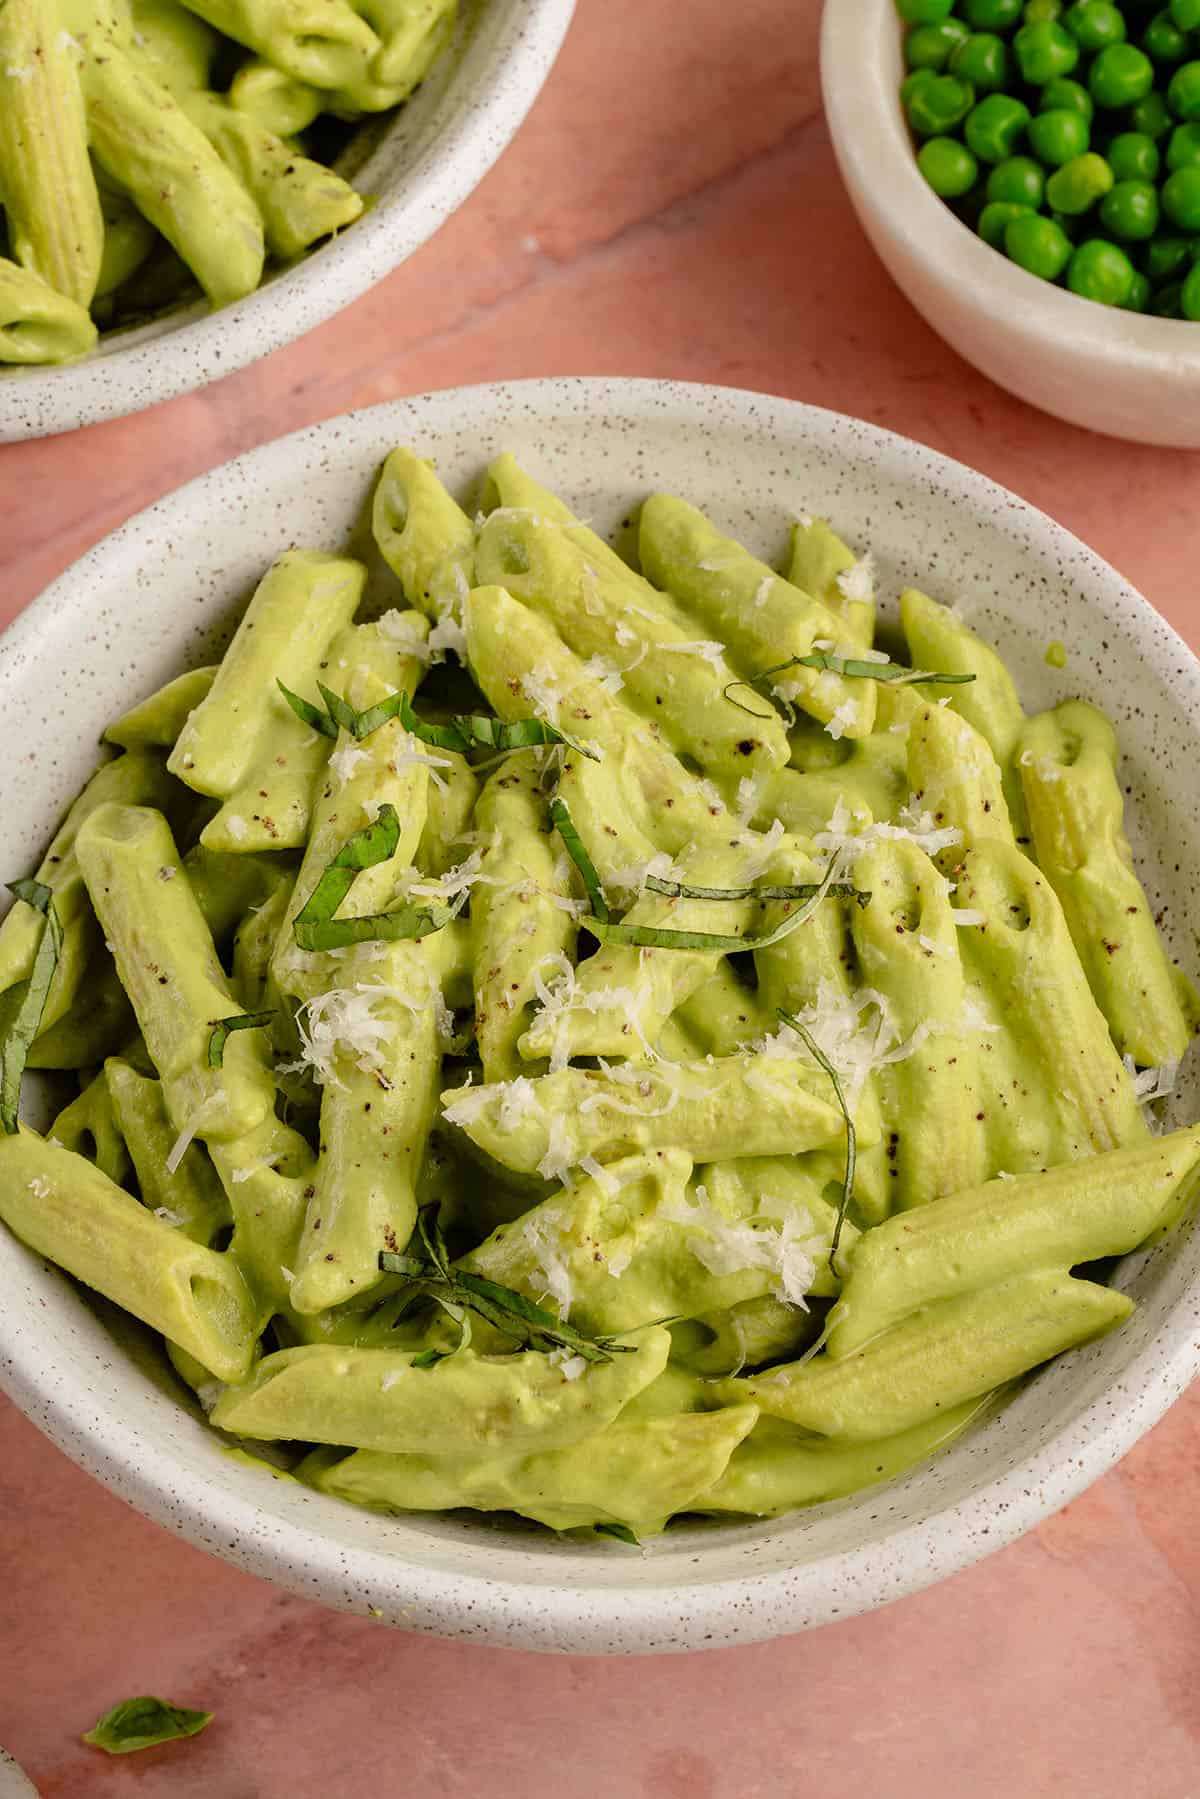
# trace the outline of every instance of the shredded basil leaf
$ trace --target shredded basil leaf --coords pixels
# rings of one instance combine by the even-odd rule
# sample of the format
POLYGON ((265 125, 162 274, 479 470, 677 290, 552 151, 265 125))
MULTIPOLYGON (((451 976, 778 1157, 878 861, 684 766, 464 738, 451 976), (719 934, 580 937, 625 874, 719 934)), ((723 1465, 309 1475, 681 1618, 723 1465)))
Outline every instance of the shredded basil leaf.
POLYGON ((232 1016, 218 1020, 214 1026, 208 1042, 207 1060, 210 1067, 219 1068, 223 1066, 224 1049, 228 1036, 233 1032, 261 1028, 269 1024, 276 1015, 273 1009, 254 1013, 232 1016))
POLYGON ((337 726, 328 714, 289 689, 281 680, 277 678, 277 685, 288 704, 299 719, 308 726, 323 735, 333 738, 337 737, 337 726))
MULTIPOLYGON (((725 901, 755 900, 768 901, 809 900, 822 891, 822 883, 814 882, 791 885, 751 885, 734 888, 716 888, 692 885, 648 875, 645 882, 646 890, 674 898, 725 901)), ((870 902, 871 894, 846 882, 834 882, 824 889, 824 897, 854 899, 862 909, 870 902)))
POLYGON ((852 1193, 856 1164, 856 1131, 837 1070, 821 1049, 807 1028, 799 1019, 779 1008, 778 1015, 784 1024, 799 1035, 810 1055, 830 1078, 846 1126, 846 1160, 844 1181, 828 1258, 831 1271, 837 1274, 836 1256, 852 1193))
POLYGON ((159 1698, 146 1695, 121 1702, 100 1718, 95 1726, 83 1735, 82 1742, 114 1755, 130 1753, 175 1740, 196 1735, 212 1721, 213 1713, 173 1705, 159 1698))
MULTIPOLYGON (((791 657, 751 678, 730 683, 722 691, 726 699, 754 717, 769 717, 771 712, 762 712, 734 697, 734 689, 757 691, 773 683, 775 677, 792 668, 799 667, 831 672, 851 679, 872 679, 895 685, 919 683, 955 685, 973 682, 977 677, 972 673, 954 673, 914 669, 901 664, 842 657, 828 651, 814 651, 807 655, 791 657)), ((792 713, 790 702, 779 701, 786 711, 792 713)))
POLYGON ((4 1039, 0 1044, 0 1126, 8 1135, 17 1132, 21 1083, 30 1049, 38 1034, 47 997, 62 949, 62 928, 55 909, 50 888, 33 879, 23 878, 9 885, 15 897, 43 914, 45 920, 29 977, 4 1039))
POLYGON ((589 933, 600 941, 650 948, 663 948, 721 954, 754 951, 767 948, 780 941, 807 921, 833 887, 839 859, 835 856, 828 865, 824 876, 804 903, 771 932, 757 938, 655 926, 631 925, 584 915, 579 922, 589 933))
POLYGON ((594 1534, 609 1537, 634 1547, 640 1547, 640 1540, 629 1526, 618 1523, 606 1523, 602 1522, 593 1526, 594 1534))
POLYGON ((550 817, 570 857, 580 874, 591 906, 594 919, 607 924, 610 915, 598 873, 575 827, 566 803, 557 794, 550 802, 550 817))
POLYGON ((463 894, 451 905, 410 906, 383 913, 324 919, 305 919, 298 915, 294 923, 294 938, 299 948, 312 951, 326 951, 369 941, 408 941, 421 939, 445 927, 465 905, 467 895, 463 894))
MULTIPOLYGON (((546 721, 532 717, 507 722, 490 715, 456 715, 451 725, 441 725, 420 720, 405 696, 397 696, 399 703, 396 708, 405 726, 414 736, 431 745, 464 754, 472 748, 489 748, 502 753, 533 747, 563 745, 576 750, 590 759, 600 761, 600 754, 595 748, 570 737, 546 721)), ((366 735, 366 722, 373 714, 360 714, 358 735, 366 735)), ((393 704, 390 700, 372 711, 381 713, 393 704)))
MULTIPOLYGON (((594 1364, 608 1363, 616 1353, 630 1353, 634 1347, 606 1336, 588 1337, 516 1291, 468 1271, 451 1266, 438 1220, 439 1204, 433 1201, 419 1209, 416 1234, 424 1253, 423 1258, 383 1251, 379 1256, 379 1270, 411 1278, 422 1296, 435 1300, 453 1315, 473 1311, 519 1344, 520 1348, 545 1354, 562 1347, 594 1364)), ((421 1361, 421 1366, 433 1366, 432 1361, 421 1361)), ((465 1331, 458 1347, 468 1340, 465 1331)))

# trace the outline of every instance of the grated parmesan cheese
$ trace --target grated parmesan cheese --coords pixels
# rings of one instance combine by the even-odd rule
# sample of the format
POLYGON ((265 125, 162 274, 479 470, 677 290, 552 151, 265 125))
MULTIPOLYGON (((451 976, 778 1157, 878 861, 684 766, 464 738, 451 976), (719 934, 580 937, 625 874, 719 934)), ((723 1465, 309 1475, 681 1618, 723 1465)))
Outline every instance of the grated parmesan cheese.
POLYGON ((248 833, 248 827, 245 819, 238 815, 228 815, 223 822, 229 835, 236 843, 244 840, 248 833))
POLYGON ((587 1365, 586 1359, 582 1355, 571 1352, 565 1345, 556 1348, 550 1352, 547 1358, 550 1364, 558 1367, 566 1380, 573 1381, 585 1372, 587 1365))
POLYGON ((814 1233, 810 1215, 803 1211, 785 1216, 782 1221, 764 1220, 768 1228, 756 1228, 752 1222, 731 1220, 712 1203, 704 1185, 696 1186, 694 1205, 682 1194, 659 1207, 658 1217, 688 1228, 687 1249, 707 1271, 719 1277, 759 1269, 772 1275, 777 1296, 803 1309, 816 1274, 815 1255, 824 1245, 814 1233))
POLYGON ((856 855, 871 844, 881 841, 909 841, 931 856, 961 841, 961 832, 955 827, 937 827, 930 812, 915 812, 910 805, 900 810, 900 823, 862 822, 857 830, 851 829, 854 819, 844 800, 840 797, 825 829, 811 837, 814 848, 856 855))
POLYGON ((725 656, 723 644, 712 640, 697 640, 673 643, 663 641, 657 646, 661 651, 694 655, 702 659, 718 670, 724 667, 725 656))
POLYGON ((331 753, 328 759, 328 766, 340 784, 345 784, 362 762, 369 760, 369 752, 348 741, 345 745, 331 753))
POLYGON ((181 1227, 186 1221, 183 1215, 165 1206, 160 1206, 153 1209, 153 1216, 165 1224, 174 1228, 181 1227))
POLYGON ((847 599, 854 602, 869 603, 874 596, 875 564, 872 554, 867 553, 836 577, 836 584, 841 594, 847 599))
MULTIPOLYGON (((465 632, 461 624, 450 612, 445 612, 430 631, 427 642, 431 662, 446 661, 447 653, 451 651, 464 666, 468 660, 467 642, 465 632)), ((460 598, 464 598, 468 589, 463 575, 460 598)), ((456 569, 456 574, 462 575, 461 569, 456 569)))

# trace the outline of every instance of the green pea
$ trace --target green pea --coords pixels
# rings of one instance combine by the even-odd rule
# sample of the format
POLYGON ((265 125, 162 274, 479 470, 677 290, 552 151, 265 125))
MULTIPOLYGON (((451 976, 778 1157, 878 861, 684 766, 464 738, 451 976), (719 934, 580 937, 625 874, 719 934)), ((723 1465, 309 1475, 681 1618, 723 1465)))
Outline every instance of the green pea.
POLYGON ((908 119, 915 133, 921 136, 945 135, 964 120, 974 104, 973 90, 955 77, 948 75, 932 75, 931 79, 924 83, 909 97, 906 108, 908 119))
POLYGON ((1030 273, 1050 281, 1056 280, 1071 261, 1072 245, 1065 232, 1052 220, 1030 213, 1014 219, 1006 228, 1004 242, 1006 252, 1010 259, 1030 273))
POLYGON ((1024 23, 1034 23, 1051 22, 1058 19, 1062 11, 1062 0, 1027 0, 1022 17, 1024 23))
POLYGON ((907 67, 911 70, 928 69, 940 73, 946 68, 952 52, 970 37, 967 27, 958 19, 949 18, 941 22, 917 27, 909 32, 905 39, 904 50, 907 67))
POLYGON ((1177 126, 1171 135, 1167 150, 1167 166, 1170 171, 1200 164, 1200 123, 1190 122, 1177 126))
POLYGON ((1183 317, 1192 321, 1200 320, 1200 264, 1194 264, 1182 282, 1180 293, 1180 306, 1183 317))
POLYGON ((1152 238, 1158 226, 1160 209, 1157 190, 1151 183, 1137 180, 1125 180, 1116 183, 1101 202, 1100 217, 1104 229, 1113 237, 1124 242, 1143 242, 1152 238))
POLYGON ((1093 239, 1085 242, 1074 251, 1067 270, 1067 286, 1076 294, 1099 303, 1118 307, 1125 306, 1133 286, 1135 272, 1129 257, 1116 245, 1100 239, 1093 239))
POLYGON ((1045 177, 1041 166, 1030 157, 1016 156, 996 165, 988 178, 986 190, 988 201, 1007 202, 1038 209, 1043 202, 1045 190, 1045 177))
POLYGON ((1022 135, 1031 120, 1029 109, 1021 102, 1007 95, 991 94, 978 103, 967 116, 964 127, 964 137, 972 152, 983 162, 997 164, 1012 156, 1022 135))
POLYGON ((1127 35, 1125 21, 1117 6, 1109 0, 1076 0, 1061 21, 1084 51, 1097 52, 1112 44, 1123 41, 1127 35))
POLYGON ((1200 61, 1190 61, 1177 69, 1170 82, 1167 92, 1167 102, 1170 109, 1179 119, 1189 121, 1200 120, 1200 61))
POLYGON ((1152 284, 1157 287, 1177 276, 1189 266, 1192 260, 1193 248, 1190 240, 1184 237, 1159 234, 1146 245, 1143 255, 1144 269, 1152 284))
POLYGON ((1078 112, 1089 123, 1094 115, 1094 103, 1086 88, 1080 83, 1068 78, 1061 78, 1046 84, 1042 89, 1039 102, 1039 111, 1062 110, 1078 112))
POLYGON ((1102 157, 1093 152, 1073 159, 1054 172, 1047 181, 1046 198, 1052 208, 1072 216, 1083 214, 1097 201, 1112 189, 1114 182, 1112 170, 1102 157))
POLYGON ((1121 43, 1109 46, 1096 56, 1089 71, 1089 89, 1097 105, 1108 110, 1132 106, 1145 98, 1153 90, 1154 70, 1149 57, 1134 45, 1121 43))
POLYGON ((1181 31, 1189 31, 1200 28, 1200 0, 1169 0, 1169 9, 1172 20, 1181 31))
POLYGON ((1168 218, 1183 230, 1192 233, 1200 231, 1200 167, 1187 166, 1176 170, 1169 175, 1161 191, 1162 207, 1168 218))
POLYGON ((1151 138, 1141 133, 1127 132, 1116 136, 1108 146, 1107 159, 1118 182, 1128 180, 1153 181, 1159 172, 1161 157, 1158 147, 1151 138))
POLYGON ((1183 318, 1181 302, 1182 283, 1176 282, 1160 289, 1151 299, 1149 310, 1155 316, 1166 318, 1183 318))
POLYGON ((909 24, 917 26, 940 22, 948 17, 954 9, 954 0, 896 0, 897 9, 902 19, 909 24))
POLYGON ((957 199, 969 192, 978 178, 978 164, 970 150, 956 139, 942 136, 930 138, 922 147, 917 156, 918 165, 929 186, 943 199, 957 199))
POLYGON ((1023 79, 1031 85, 1041 86, 1052 80, 1070 74, 1078 62, 1080 54, 1079 45, 1069 32, 1058 23, 1051 21, 1024 25, 1013 38, 1013 48, 1023 79))
POLYGON ((1157 140, 1165 136, 1175 123, 1163 96, 1155 90, 1131 109, 1128 122, 1133 130, 1157 140))
POLYGON ((1060 108, 1038 113, 1030 122, 1027 132, 1030 148, 1041 162, 1052 168, 1058 167, 1085 153, 1089 149, 1090 129, 1088 122, 1077 112, 1060 108))
POLYGON ((1180 30, 1167 11, 1156 15, 1147 25, 1142 37, 1142 46, 1156 62, 1171 65, 1182 61, 1187 53, 1188 42, 1186 33, 1180 30))
POLYGON ((907 115, 909 103, 912 97, 926 87, 937 78, 937 72, 931 68, 921 67, 910 73, 901 84, 900 93, 901 101, 907 115))
POLYGON ((1129 294, 1125 303, 1125 308, 1130 311, 1141 313, 1146 312, 1149 306, 1152 291, 1150 282, 1144 274, 1135 271, 1129 294))
POLYGON ((952 73, 972 85, 981 93, 993 92, 1003 88, 1008 76, 1008 52, 1003 40, 993 34, 977 33, 969 36, 952 54, 949 65, 952 73))
POLYGON ((973 31, 1002 32, 1011 29, 1021 17, 1022 0, 964 0, 961 10, 964 18, 973 31))
POLYGON ((977 222, 977 234, 993 248, 1002 251, 1005 246, 1005 235, 1008 226, 1014 219, 1024 216, 1032 217, 1036 216, 1033 208, 1018 203, 1003 201, 993 201, 984 206, 977 222))

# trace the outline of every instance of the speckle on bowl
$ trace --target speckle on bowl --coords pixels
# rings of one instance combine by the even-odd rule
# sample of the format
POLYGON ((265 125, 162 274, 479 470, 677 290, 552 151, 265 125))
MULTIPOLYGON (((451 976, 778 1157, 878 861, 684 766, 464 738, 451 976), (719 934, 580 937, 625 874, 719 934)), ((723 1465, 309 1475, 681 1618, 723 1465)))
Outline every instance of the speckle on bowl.
POLYGON ((328 319, 401 264, 441 226, 478 185, 520 127, 549 73, 572 18, 575 0, 460 0, 456 36, 409 102, 394 115, 367 120, 338 165, 377 204, 351 227, 296 263, 269 276, 256 292, 214 314, 202 303, 175 310, 142 327, 105 334, 89 357, 61 368, 0 368, 0 442, 53 434, 123 416, 217 380, 281 347, 328 319))
MULTIPOLYGON (((1112 569, 1039 511, 962 466, 873 426, 791 402, 730 389, 623 380, 556 380, 452 391, 352 414, 266 446, 203 477, 139 515, 83 558, 22 615, 0 643, 0 748, 4 753, 5 871, 30 866, 56 814, 93 766, 103 723, 184 666, 207 658, 272 556, 291 543, 363 552, 381 594, 387 584, 364 534, 364 507, 382 456, 399 442, 432 456, 452 489, 470 490, 490 456, 508 447, 604 532, 614 531, 638 498, 658 486, 689 497, 771 559, 782 551, 790 517, 826 513, 853 544, 876 553, 885 608, 910 581, 962 607, 967 619, 1001 647, 1030 710, 1079 694, 1106 707, 1120 733, 1138 863, 1175 953, 1194 964, 1200 906, 1200 800, 1193 777, 1200 728, 1200 667, 1179 638, 1112 569), (1043 652, 1053 639, 1067 645, 1067 668, 1049 668, 1043 652)), ((1200 1237, 1192 1231, 1124 1261, 1116 1278, 1139 1302, 1130 1324, 1107 1339, 1061 1358, 1022 1388, 1013 1402, 922 1468, 867 1493, 772 1521, 682 1527, 638 1553, 618 1543, 578 1544, 465 1516, 382 1519, 235 1462, 180 1397, 145 1341, 0 1230, 0 1382, 57 1444, 124 1498, 193 1542, 293 1591, 415 1630, 533 1649, 595 1653, 680 1650, 764 1639, 860 1612, 930 1584, 1017 1537, 1101 1475, 1161 1416, 1200 1364, 1200 1237)), ((1177 1124, 1198 1113, 1196 1072, 1186 1068, 1173 1104, 1177 1124)))

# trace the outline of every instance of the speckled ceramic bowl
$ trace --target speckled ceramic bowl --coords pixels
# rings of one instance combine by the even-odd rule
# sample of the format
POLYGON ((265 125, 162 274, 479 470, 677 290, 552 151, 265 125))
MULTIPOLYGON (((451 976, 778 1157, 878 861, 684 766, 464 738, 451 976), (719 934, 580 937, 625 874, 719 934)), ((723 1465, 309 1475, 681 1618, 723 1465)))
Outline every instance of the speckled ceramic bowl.
POLYGON ((573 15, 575 0, 460 0, 456 37, 411 100, 393 117, 365 123, 337 165, 362 192, 377 196, 377 205, 347 231, 264 283, 254 294, 214 314, 200 301, 136 329, 104 334, 96 350, 82 361, 60 368, 0 369, 0 442, 52 434, 128 414, 204 385, 265 356, 323 322, 400 265, 436 231, 478 185, 520 127, 550 71, 573 15))
POLYGON ((36 1791, 15 1761, 6 1751, 0 1748, 0 1799, 37 1799, 36 1791))
POLYGON ((919 172, 898 97, 903 71, 901 27, 894 0, 825 0, 820 63, 826 116, 843 177, 865 232, 901 290, 947 343, 997 383, 1030 403, 1066 421, 1121 438, 1175 447, 1200 448, 1200 323, 1139 316, 1097 305, 1032 276, 982 241, 929 188, 919 172))
MULTIPOLYGON (((735 390, 634 381, 562 380, 453 391, 348 416, 266 446, 191 484, 124 525, 33 603, 0 643, 0 738, 6 873, 31 866, 54 817, 93 766, 103 722, 185 665, 210 658, 272 554, 292 542, 371 555, 363 512, 381 457, 399 441, 434 457, 452 488, 467 489, 498 450, 509 447, 605 532, 654 486, 687 495, 772 558, 797 510, 828 514, 853 543, 874 549, 885 602, 912 580, 951 602, 1002 648, 1031 709, 1079 693, 1106 706, 1121 734, 1136 849, 1152 900, 1189 963, 1200 918, 1200 797, 1194 777, 1200 716, 1200 667, 1180 640, 1117 574, 1041 513, 962 466, 872 426, 793 403, 735 390), (1065 672, 1047 667, 1043 649, 1054 638, 1070 648, 1065 672)), ((1200 1236, 1193 1234, 1123 1263, 1118 1279, 1140 1302, 1129 1326, 1102 1342, 1063 1357, 1029 1383, 1005 1410, 924 1467, 872 1492, 771 1522, 685 1527, 638 1552, 614 1543, 585 1546, 462 1516, 393 1521, 355 1510, 230 1459, 148 1352, 132 1358, 111 1316, 0 1229, 0 1376, 12 1396, 63 1449, 123 1497, 190 1540, 299 1593, 415 1629, 525 1648, 581 1652, 678 1650, 766 1638, 855 1613, 929 1584, 1018 1536, 1109 1468, 1185 1387, 1200 1363, 1200 1236)), ((1175 1099, 1178 1123, 1200 1111, 1194 1072, 1175 1099)))

